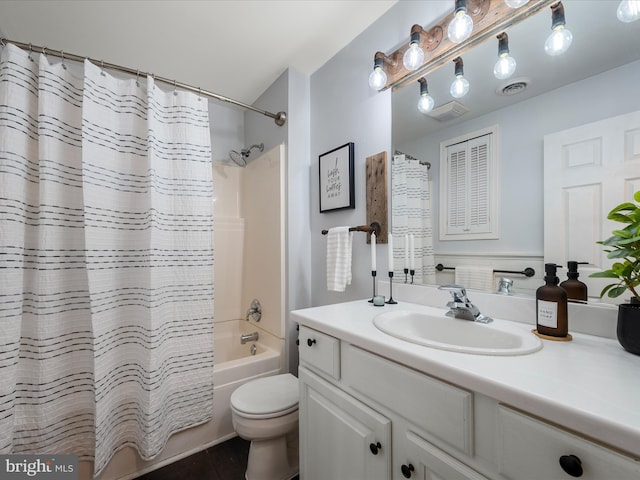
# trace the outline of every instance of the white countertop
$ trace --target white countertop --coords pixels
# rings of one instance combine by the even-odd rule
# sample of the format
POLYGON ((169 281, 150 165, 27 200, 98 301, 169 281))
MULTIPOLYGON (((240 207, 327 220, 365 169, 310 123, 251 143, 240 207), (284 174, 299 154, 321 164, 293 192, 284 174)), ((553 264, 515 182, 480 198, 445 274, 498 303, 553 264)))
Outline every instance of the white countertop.
MULTIPOLYGON (((563 342, 543 340, 543 349, 531 354, 518 356, 487 356, 444 351, 410 343, 383 333, 374 326, 373 319, 376 315, 393 310, 422 310, 424 306, 405 302, 376 308, 365 300, 292 311, 292 320, 422 372, 487 396, 620 449, 640 458, 640 357, 626 352, 615 340, 572 332, 573 341, 563 342)), ((515 322, 509 323, 529 334, 534 326, 515 322)))

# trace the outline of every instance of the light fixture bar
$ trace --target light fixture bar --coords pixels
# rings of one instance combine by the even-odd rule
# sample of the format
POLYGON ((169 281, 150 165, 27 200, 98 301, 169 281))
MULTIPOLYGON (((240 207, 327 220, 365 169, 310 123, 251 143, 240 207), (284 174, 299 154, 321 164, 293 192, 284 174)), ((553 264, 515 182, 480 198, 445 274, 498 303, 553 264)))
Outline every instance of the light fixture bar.
MULTIPOLYGON (((434 71, 483 42, 494 37, 501 32, 546 8, 558 2, 558 0, 531 0, 523 7, 516 9, 512 9, 505 5, 504 0, 486 0, 489 4, 488 9, 479 21, 474 18, 474 28, 470 38, 460 44, 453 43, 444 36, 437 47, 429 54, 426 62, 415 71, 407 70, 401 63, 396 72, 388 72, 387 84, 381 90, 401 88, 434 71)), ((441 25, 444 30, 453 17, 453 12, 437 23, 436 27, 441 25)), ((388 56, 402 55, 407 47, 403 46, 388 56)), ((468 5, 469 12, 473 13, 473 0, 469 0, 468 5)))

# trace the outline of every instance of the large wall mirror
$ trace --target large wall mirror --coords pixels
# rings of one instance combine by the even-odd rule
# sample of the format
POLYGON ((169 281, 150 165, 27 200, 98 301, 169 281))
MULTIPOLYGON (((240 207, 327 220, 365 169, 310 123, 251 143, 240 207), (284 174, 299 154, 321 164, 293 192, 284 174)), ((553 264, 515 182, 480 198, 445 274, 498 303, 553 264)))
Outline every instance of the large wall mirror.
MULTIPOLYGON (((415 282, 443 284, 454 282, 455 267, 491 265, 495 270, 519 272, 531 267, 537 272, 531 277, 519 274, 495 274, 488 288, 495 289, 501 276, 513 279, 513 292, 531 295, 543 282, 545 261, 562 261, 545 257, 544 210, 545 206, 544 161, 544 137, 592 122, 640 110, 640 22, 622 23, 616 17, 617 0, 564 0, 567 27, 573 34, 573 44, 563 55, 552 57, 544 54, 544 44, 551 27, 551 11, 545 9, 508 30, 510 54, 518 61, 515 74, 507 80, 497 80, 492 73, 497 58, 498 40, 490 39, 464 54, 464 74, 470 84, 469 94, 459 99, 452 98, 448 90, 454 77, 454 64, 446 65, 427 76, 429 90, 437 108, 455 100, 469 110, 460 116, 451 108, 439 120, 416 110, 420 92, 418 83, 393 91, 393 148, 428 164, 434 264, 441 264, 445 269, 434 274, 416 277, 415 282), (496 150, 498 161, 497 187, 492 194, 497 196, 498 238, 459 240, 440 239, 440 163, 442 143, 492 128, 496 129, 496 150)), ((547 231, 547 240, 557 238, 557 242, 567 242, 561 232, 547 231)), ((402 241, 396 247, 397 264, 402 265, 402 241)), ((406 220, 392 217, 393 233, 406 220)), ((392 186, 392 203, 402 201, 392 186)), ((590 297, 598 297, 600 291, 589 291, 590 297)), ((561 282, 567 276, 565 269, 560 271, 561 282)), ((397 276, 404 278, 401 268, 397 276)))

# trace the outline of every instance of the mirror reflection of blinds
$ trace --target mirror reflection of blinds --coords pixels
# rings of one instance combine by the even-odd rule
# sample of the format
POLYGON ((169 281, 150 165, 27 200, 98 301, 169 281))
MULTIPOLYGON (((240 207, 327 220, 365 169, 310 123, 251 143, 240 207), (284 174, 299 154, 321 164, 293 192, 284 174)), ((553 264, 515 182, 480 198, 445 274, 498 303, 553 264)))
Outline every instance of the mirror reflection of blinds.
POLYGON ((449 173, 449 185, 448 222, 451 230, 462 232, 466 226, 466 209, 467 199, 466 195, 467 161, 466 148, 461 149, 454 147, 449 147, 448 159, 449 173))
POLYGON ((491 232, 490 217, 490 164, 489 160, 490 150, 490 133, 467 141, 458 143, 447 147, 448 185, 448 234, 482 233, 491 232))
POLYGON ((488 144, 485 139, 481 139, 482 143, 470 146, 470 202, 469 223, 470 227, 484 232, 488 231, 489 219, 489 179, 488 144))

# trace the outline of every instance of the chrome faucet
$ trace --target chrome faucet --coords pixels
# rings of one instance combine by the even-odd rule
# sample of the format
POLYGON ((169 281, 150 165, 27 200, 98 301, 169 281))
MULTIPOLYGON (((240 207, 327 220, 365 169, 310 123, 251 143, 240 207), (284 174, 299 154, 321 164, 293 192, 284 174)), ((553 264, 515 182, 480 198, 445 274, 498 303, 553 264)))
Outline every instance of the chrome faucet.
POLYGON ((258 341, 259 337, 259 333, 257 331, 252 333, 246 334, 242 334, 240 338, 241 344, 244 344, 248 342, 254 341, 258 341))
POLYGON ((480 313, 479 309, 467 298, 465 288, 460 285, 444 285, 439 287, 440 290, 446 290, 450 292, 453 298, 447 305, 451 310, 445 314, 448 316, 461 319, 472 320, 481 323, 490 323, 493 319, 480 313))

